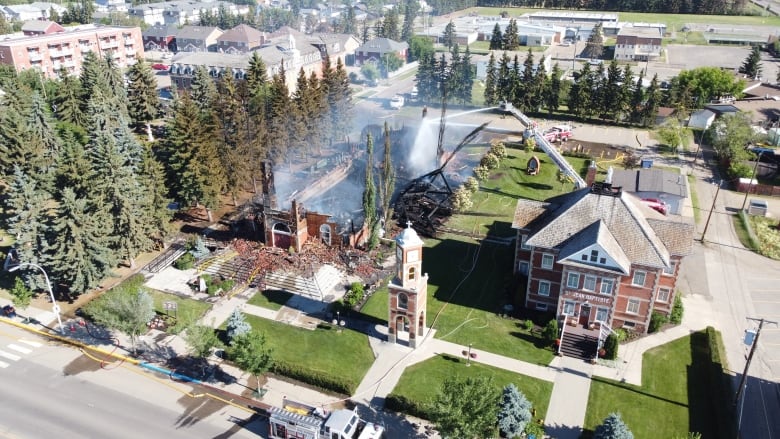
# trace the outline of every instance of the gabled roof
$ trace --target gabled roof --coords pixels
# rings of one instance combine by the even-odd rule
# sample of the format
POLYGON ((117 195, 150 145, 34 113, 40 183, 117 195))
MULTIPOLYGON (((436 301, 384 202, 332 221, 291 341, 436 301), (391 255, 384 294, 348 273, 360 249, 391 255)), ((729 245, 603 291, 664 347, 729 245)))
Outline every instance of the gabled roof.
MULTIPOLYGON (((518 200, 513 227, 529 231, 529 237, 525 243, 530 246, 571 251, 577 247, 583 248, 585 242, 600 243, 605 249, 611 248, 610 256, 619 261, 621 251, 631 263, 657 267, 669 267, 670 249, 650 224, 649 219, 663 221, 665 217, 644 205, 639 199, 625 191, 612 194, 598 193, 585 188, 577 191, 549 199, 546 203, 522 199, 518 200), (614 239, 614 243, 601 231, 602 223, 614 239), (620 251, 615 250, 616 244, 620 251)), ((660 233, 666 238, 674 237, 681 239, 692 240, 693 232, 689 225, 668 221, 660 233)), ((670 246, 678 250, 681 244, 669 242, 670 246)))
POLYGON ((22 28, 21 27, 22 32, 43 32, 47 31, 50 27, 55 26, 55 32, 60 31, 66 30, 61 26, 55 22, 47 20, 30 20, 23 23, 22 28))
MULTIPOLYGON (((625 274, 630 272, 631 261, 622 249, 615 238, 609 230, 603 220, 598 220, 578 233, 561 248, 559 255, 559 261, 563 261, 575 254, 595 244, 597 244, 607 252, 616 262, 621 271, 625 274)), ((590 265, 579 260, 572 261, 581 264, 590 265)))
POLYGON ((615 170, 613 173, 612 182, 613 186, 619 186, 630 192, 660 192, 670 194, 678 197, 687 198, 687 179, 679 173, 673 173, 658 169, 636 169, 634 170, 615 170))
POLYGON ((176 35, 177 39, 204 40, 206 39, 215 32, 219 32, 221 34, 222 31, 216 27, 192 26, 183 26, 176 35))
POLYGON ((368 41, 356 49, 356 51, 367 52, 374 52, 381 53, 396 52, 408 49, 408 44, 405 42, 399 42, 386 38, 375 38, 368 41))
POLYGON ((141 33, 143 37, 152 38, 162 38, 167 37, 176 36, 179 30, 176 25, 163 25, 159 24, 150 27, 141 33))
POLYGON ((260 31, 252 27, 245 24, 241 24, 228 30, 218 37, 218 41, 239 42, 244 43, 261 42, 264 38, 264 34, 260 31))

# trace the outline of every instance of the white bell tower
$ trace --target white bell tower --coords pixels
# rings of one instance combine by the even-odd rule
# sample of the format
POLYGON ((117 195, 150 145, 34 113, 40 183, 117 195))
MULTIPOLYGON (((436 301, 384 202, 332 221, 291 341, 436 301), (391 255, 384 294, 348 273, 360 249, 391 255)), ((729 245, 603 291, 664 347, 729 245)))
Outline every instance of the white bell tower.
POLYGON ((422 273, 422 252, 424 243, 411 226, 410 221, 405 229, 396 237, 396 271, 394 280, 388 285, 389 293, 388 341, 395 343, 401 334, 408 332, 409 346, 415 348, 422 340, 426 325, 427 289, 428 275, 422 273))

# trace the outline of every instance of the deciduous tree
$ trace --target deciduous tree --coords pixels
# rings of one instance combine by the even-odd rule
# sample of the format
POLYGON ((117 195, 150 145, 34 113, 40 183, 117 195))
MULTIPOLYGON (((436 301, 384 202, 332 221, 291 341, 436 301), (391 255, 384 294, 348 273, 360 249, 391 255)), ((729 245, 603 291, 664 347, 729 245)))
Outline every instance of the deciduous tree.
POLYGON ((254 331, 248 333, 234 338, 229 351, 231 359, 242 369, 255 376, 257 384, 258 393, 260 389, 260 376, 269 370, 273 363, 272 351, 267 347, 265 336, 261 333, 254 331))
POLYGON ((135 353, 136 337, 147 330, 147 325, 155 315, 154 306, 152 298, 145 290, 141 289, 133 291, 120 288, 114 288, 102 295, 99 299, 91 301, 86 307, 86 313, 98 323, 119 331, 130 337, 133 350, 135 353))
POLYGON ((461 378, 455 376, 446 378, 439 393, 434 398, 431 409, 432 420, 443 437, 448 438, 484 438, 493 437, 496 423, 499 395, 493 384, 492 377, 484 376, 461 378))

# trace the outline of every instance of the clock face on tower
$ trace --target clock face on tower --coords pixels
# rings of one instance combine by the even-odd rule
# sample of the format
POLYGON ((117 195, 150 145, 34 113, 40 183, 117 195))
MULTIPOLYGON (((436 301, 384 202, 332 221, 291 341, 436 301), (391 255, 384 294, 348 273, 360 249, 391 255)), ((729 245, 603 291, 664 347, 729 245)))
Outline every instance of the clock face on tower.
POLYGON ((407 253, 407 262, 417 262, 419 259, 419 251, 417 250, 412 250, 407 253))

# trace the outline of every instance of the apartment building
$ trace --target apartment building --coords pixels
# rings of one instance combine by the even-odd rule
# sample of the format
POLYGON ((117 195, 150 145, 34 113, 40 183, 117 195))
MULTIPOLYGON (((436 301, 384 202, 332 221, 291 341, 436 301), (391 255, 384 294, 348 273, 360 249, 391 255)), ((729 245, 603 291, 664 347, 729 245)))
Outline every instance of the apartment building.
POLYGON ((61 71, 76 75, 80 74, 83 57, 88 52, 95 52, 99 57, 111 56, 119 67, 125 67, 136 63, 138 59, 143 59, 144 53, 141 31, 139 27, 100 26, 94 25, 82 25, 54 34, 29 36, 21 35, 10 37, 0 41, 0 63, 14 66, 16 70, 38 69, 48 78, 57 78, 61 71))
POLYGON ((618 32, 617 39, 614 51, 614 59, 621 61, 652 61, 658 58, 661 54, 662 35, 660 28, 646 27, 624 27, 618 32))

